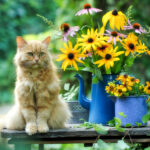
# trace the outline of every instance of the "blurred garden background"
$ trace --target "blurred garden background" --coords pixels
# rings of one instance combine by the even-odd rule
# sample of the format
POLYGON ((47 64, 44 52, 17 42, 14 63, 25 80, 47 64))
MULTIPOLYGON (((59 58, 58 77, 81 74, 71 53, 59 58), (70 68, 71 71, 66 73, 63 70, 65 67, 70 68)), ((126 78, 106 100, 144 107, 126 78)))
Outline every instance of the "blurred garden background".
MULTIPOLYGON (((116 9, 123 11, 125 13, 130 5, 133 5, 133 18, 142 25, 150 25, 150 16, 149 18, 150 10, 150 0, 87 0, 26 0, 0 0, 0 106, 13 103, 13 91, 15 84, 15 80, 16 76, 15 71, 15 67, 13 63, 13 58, 15 54, 16 50, 16 36, 23 36, 27 40, 37 40, 35 39, 43 40, 46 36, 50 35, 52 39, 50 46, 50 50, 55 58, 59 52, 59 48, 63 47, 63 43, 62 39, 58 38, 60 34, 60 25, 65 22, 70 24, 72 26, 82 26, 89 23, 88 16, 85 15, 77 17, 75 14, 78 10, 82 9, 85 3, 90 3, 93 7, 99 8, 104 11, 100 13, 94 14, 94 21, 101 23, 101 16, 109 10, 116 9), (53 25, 50 26, 43 21, 37 14, 45 17, 52 22, 53 25)), ((132 69, 132 74, 138 77, 144 81, 146 80, 150 80, 150 56, 143 56, 145 57, 138 58, 130 69, 129 71, 130 73, 132 69)), ((63 88, 65 83, 70 83, 70 85, 79 84, 74 77, 75 72, 69 71, 64 72, 59 70, 63 88)), ((83 148, 83 145, 72 145, 55 145, 51 147, 47 147, 47 149, 59 149, 63 150, 76 149, 93 149, 91 148, 83 148)), ((55 62, 58 68, 60 68, 60 63, 55 62)), ((89 78, 90 77, 86 76, 88 82, 90 82, 89 78)), ((0 146, 0 150, 3 150, 5 146, 2 149, 0 146)), ((8 147, 8 149, 12 149, 12 147, 8 147)), ((36 145, 35 147, 32 149, 36 149, 36 145)), ((61 92, 64 94, 64 91, 61 92)))

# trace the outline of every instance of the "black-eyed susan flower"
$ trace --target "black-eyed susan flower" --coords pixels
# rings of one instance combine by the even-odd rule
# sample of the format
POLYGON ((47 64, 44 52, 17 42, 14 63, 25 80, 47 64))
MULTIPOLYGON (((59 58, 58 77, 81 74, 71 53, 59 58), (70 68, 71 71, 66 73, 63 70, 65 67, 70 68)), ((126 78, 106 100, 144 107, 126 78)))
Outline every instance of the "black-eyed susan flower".
POLYGON ((79 11, 75 14, 75 16, 79 16, 85 14, 92 14, 93 12, 97 12, 95 13, 100 12, 103 10, 96 8, 92 8, 92 7, 89 3, 85 3, 87 4, 84 4, 83 9, 79 11))
POLYGON ((127 81, 122 83, 123 87, 124 87, 130 91, 132 90, 133 83, 132 85, 131 82, 127 81))
POLYGON ((118 85, 117 84, 116 89, 114 93, 115 96, 119 97, 123 95, 127 90, 123 85, 118 85))
POLYGON ((146 94, 150 94, 150 82, 147 81, 146 84, 145 88, 144 86, 144 91, 146 94))
POLYGON ((146 31, 142 28, 140 24, 138 23, 131 24, 129 20, 128 21, 129 26, 128 24, 128 26, 124 26, 124 30, 135 30, 135 32, 139 34, 144 33, 146 33, 146 31))
POLYGON ((124 51, 121 51, 117 52, 117 48, 118 50, 117 46, 114 50, 113 48, 109 50, 104 50, 106 51, 102 52, 99 54, 102 58, 94 63, 99 65, 97 66, 100 67, 104 65, 105 65, 106 70, 111 69, 109 68, 114 66, 114 62, 117 61, 121 60, 120 59, 118 56, 124 53, 124 51))
POLYGON ((104 33, 105 27, 108 21, 109 21, 109 24, 111 28, 112 29, 114 30, 115 28, 119 30, 123 30, 123 27, 126 25, 127 19, 126 17, 121 11, 113 10, 108 12, 103 16, 102 20, 103 26, 101 29, 101 33, 104 33))
POLYGON ((125 75, 118 75, 116 79, 117 80, 123 81, 121 82, 123 83, 129 81, 130 76, 127 74, 123 74, 125 75))
POLYGON ((97 30, 93 31, 95 30, 91 29, 91 32, 88 28, 87 33, 86 35, 82 34, 80 39, 79 37, 78 40, 79 46, 81 46, 84 54, 86 51, 86 50, 90 50, 93 49, 94 50, 98 47, 96 46, 100 46, 101 42, 97 35, 97 30))
POLYGON ((60 57, 56 60, 58 61, 62 61, 64 60, 63 64, 62 65, 62 69, 64 69, 64 71, 67 67, 68 66, 70 65, 72 67, 73 65, 75 69, 78 70, 78 67, 76 62, 83 63, 85 63, 81 60, 79 59, 85 56, 82 54, 80 54, 81 49, 78 49, 78 45, 77 44, 73 47, 71 42, 69 41, 68 47, 66 43, 64 43, 65 49, 62 48, 60 49, 63 54, 61 54, 57 57, 60 57))
POLYGON ((110 32, 109 30, 106 30, 107 33, 105 34, 103 34, 109 36, 108 43, 113 42, 114 44, 115 46, 117 41, 121 41, 121 39, 126 37, 126 35, 120 33, 115 31, 110 32))
POLYGON ((137 84, 141 81, 140 80, 133 77, 130 77, 128 82, 132 85, 137 84))
POLYGON ((115 84, 111 82, 107 84, 109 85, 105 87, 106 92, 112 94, 114 93, 115 89, 115 84))
POLYGON ((72 36, 76 35, 76 32, 80 29, 78 28, 80 27, 76 26, 71 27, 68 23, 64 23, 62 24, 61 24, 60 28, 63 34, 63 39, 66 43, 68 40, 68 36, 74 37, 72 36))
POLYGON ((103 43, 99 46, 98 46, 96 50, 95 49, 96 54, 100 55, 101 53, 102 52, 103 52, 108 49, 108 50, 113 48, 112 44, 107 43, 103 43))
POLYGON ((122 44, 126 51, 125 54, 127 56, 131 53, 136 53, 134 52, 141 53, 142 53, 146 51, 147 47, 140 42, 139 44, 138 42, 138 38, 132 33, 130 33, 127 38, 123 40, 122 44))

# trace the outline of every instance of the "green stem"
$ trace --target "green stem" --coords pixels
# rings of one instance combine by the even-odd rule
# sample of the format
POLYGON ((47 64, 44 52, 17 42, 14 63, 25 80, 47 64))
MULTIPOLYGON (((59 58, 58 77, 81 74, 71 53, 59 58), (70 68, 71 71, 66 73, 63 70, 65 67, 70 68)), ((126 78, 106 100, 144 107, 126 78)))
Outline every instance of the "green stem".
POLYGON ((88 13, 91 23, 92 28, 94 28, 94 24, 93 19, 90 13, 88 11, 88 13))

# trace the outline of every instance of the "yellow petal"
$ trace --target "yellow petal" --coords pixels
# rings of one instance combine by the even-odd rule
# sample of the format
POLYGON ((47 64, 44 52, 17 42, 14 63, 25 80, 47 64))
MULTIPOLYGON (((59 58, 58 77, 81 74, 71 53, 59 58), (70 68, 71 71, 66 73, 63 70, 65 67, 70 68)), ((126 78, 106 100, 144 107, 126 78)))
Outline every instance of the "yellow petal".
POLYGON ((63 54, 61 54, 58 56, 59 58, 55 60, 57 61, 61 61, 65 59, 66 59, 67 56, 63 54))
POLYGON ((78 67, 75 61, 73 61, 73 65, 76 70, 78 71, 78 67))

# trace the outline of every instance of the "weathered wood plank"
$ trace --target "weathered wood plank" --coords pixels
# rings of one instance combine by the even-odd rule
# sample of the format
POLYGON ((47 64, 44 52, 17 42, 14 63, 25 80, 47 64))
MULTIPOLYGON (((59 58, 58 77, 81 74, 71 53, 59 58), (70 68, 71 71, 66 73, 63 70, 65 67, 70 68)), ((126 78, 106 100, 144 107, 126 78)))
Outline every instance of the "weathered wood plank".
MULTIPOLYGON (((86 137, 88 138, 64 138, 58 139, 60 138, 55 139, 51 138, 53 139, 10 139, 8 142, 8 144, 27 144, 25 145, 32 144, 60 144, 77 143, 84 143, 86 145, 90 145, 88 144, 92 145, 92 144, 97 142, 98 138, 96 137, 90 138, 86 137)), ((142 137, 135 137, 129 138, 131 137, 125 137, 124 140, 125 142, 132 143, 150 143, 150 138, 142 137)), ((102 136, 99 138, 105 142, 110 143, 118 142, 117 141, 123 138, 121 137, 106 137, 102 136)))
MULTIPOLYGON (((6 129, 2 130, 1 135, 4 138, 20 138, 18 139, 25 138, 37 138, 35 139, 42 138, 53 138, 70 137, 97 137, 99 134, 93 129, 77 128, 73 128, 73 125, 72 125, 68 128, 63 129, 49 130, 49 132, 47 133, 42 134, 38 133, 34 135, 30 136, 29 136, 24 132, 26 131, 22 131, 8 130, 6 129)), ((122 136, 130 134, 130 136, 150 136, 150 127, 134 128, 125 128, 125 132, 118 132, 115 128, 111 127, 107 127, 109 128, 108 134, 104 135, 107 136, 122 136)))

